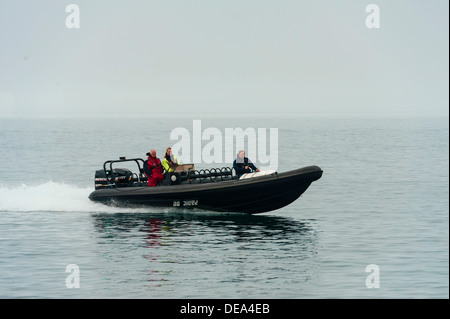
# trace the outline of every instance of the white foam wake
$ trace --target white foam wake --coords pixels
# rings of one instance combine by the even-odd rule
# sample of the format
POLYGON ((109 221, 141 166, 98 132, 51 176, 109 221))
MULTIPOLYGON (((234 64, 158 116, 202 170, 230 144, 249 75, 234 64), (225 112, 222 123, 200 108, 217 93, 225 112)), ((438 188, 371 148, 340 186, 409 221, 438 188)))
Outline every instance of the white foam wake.
POLYGON ((114 212, 119 209, 92 202, 88 198, 89 194, 93 191, 92 187, 83 188, 68 184, 49 181, 39 185, 33 186, 22 185, 17 187, 10 187, 0 186, 0 211, 14 211, 18 212, 41 211, 54 211, 77 212, 114 212))

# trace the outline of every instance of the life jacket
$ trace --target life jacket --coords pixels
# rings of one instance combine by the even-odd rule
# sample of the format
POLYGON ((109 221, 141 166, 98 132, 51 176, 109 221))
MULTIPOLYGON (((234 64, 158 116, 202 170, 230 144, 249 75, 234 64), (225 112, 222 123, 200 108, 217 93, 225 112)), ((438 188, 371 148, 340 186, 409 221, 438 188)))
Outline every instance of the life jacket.
POLYGON ((172 172, 175 170, 169 166, 171 165, 169 164, 180 164, 176 157, 177 156, 172 155, 172 156, 174 160, 173 162, 169 157, 170 161, 168 160, 166 156, 164 157, 162 161, 162 165, 164 168, 166 172, 172 172))
POLYGON ((159 177, 157 176, 162 176, 162 169, 161 162, 158 158, 150 156, 149 156, 147 160, 144 163, 144 171, 149 177, 152 176, 159 177))

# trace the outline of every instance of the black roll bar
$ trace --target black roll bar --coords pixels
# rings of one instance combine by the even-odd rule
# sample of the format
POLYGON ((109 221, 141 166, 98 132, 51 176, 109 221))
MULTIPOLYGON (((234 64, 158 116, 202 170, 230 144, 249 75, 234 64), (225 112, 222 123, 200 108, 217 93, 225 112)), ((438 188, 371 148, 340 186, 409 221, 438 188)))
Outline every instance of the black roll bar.
MULTIPOLYGON (((112 167, 113 163, 124 162, 128 162, 135 161, 137 165, 139 170, 139 174, 142 174, 144 173, 143 166, 144 168, 144 160, 141 158, 137 158, 127 159, 126 157, 122 157, 118 160, 110 160, 106 161, 103 165, 103 169, 108 182, 112 182, 115 183, 113 171, 112 167), (107 164, 109 164, 110 171, 112 176, 108 176, 107 172, 108 172, 106 168, 107 164), (142 162, 142 167, 140 166, 140 162, 142 162)), ((140 176, 138 174, 138 179, 139 177, 140 176)))

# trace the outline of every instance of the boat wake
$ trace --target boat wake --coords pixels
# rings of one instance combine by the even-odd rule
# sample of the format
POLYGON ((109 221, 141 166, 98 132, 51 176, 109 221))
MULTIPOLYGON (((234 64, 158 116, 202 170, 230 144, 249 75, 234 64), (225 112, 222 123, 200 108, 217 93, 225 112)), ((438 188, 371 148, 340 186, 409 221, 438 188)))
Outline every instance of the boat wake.
MULTIPOLYGON (((130 210, 135 213, 140 211, 140 209, 123 208, 106 206, 101 204, 90 201, 88 198, 89 193, 92 192, 92 186, 84 188, 69 184, 50 181, 34 186, 25 185, 10 187, 0 185, 0 211, 23 212, 35 212, 39 211, 44 212, 97 212, 106 213, 129 212, 130 210)), ((144 211, 149 212, 149 208, 144 211)))
MULTIPOLYGON (((64 212, 99 213, 119 213, 136 214, 147 213, 164 214, 174 212, 180 213, 180 209, 174 208, 138 207, 118 207, 106 205, 89 200, 88 196, 92 191, 92 186, 85 187, 81 187, 65 183, 49 181, 38 185, 30 185, 10 186, 0 185, 0 212, 64 212)), ((209 214, 209 211, 195 211, 196 214, 209 214)), ((192 213, 191 209, 181 210, 181 213, 192 213)))

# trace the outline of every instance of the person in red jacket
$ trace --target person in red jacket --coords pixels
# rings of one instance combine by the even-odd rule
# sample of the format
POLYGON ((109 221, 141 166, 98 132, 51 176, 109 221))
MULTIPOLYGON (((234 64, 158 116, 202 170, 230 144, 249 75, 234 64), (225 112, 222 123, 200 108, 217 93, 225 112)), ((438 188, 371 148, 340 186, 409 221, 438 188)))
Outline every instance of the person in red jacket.
POLYGON ((155 150, 151 150, 150 152, 146 154, 148 158, 144 165, 144 170, 148 178, 148 186, 151 187, 157 186, 158 184, 162 182, 163 178, 162 171, 162 167, 160 159, 156 157, 156 152, 155 150))

